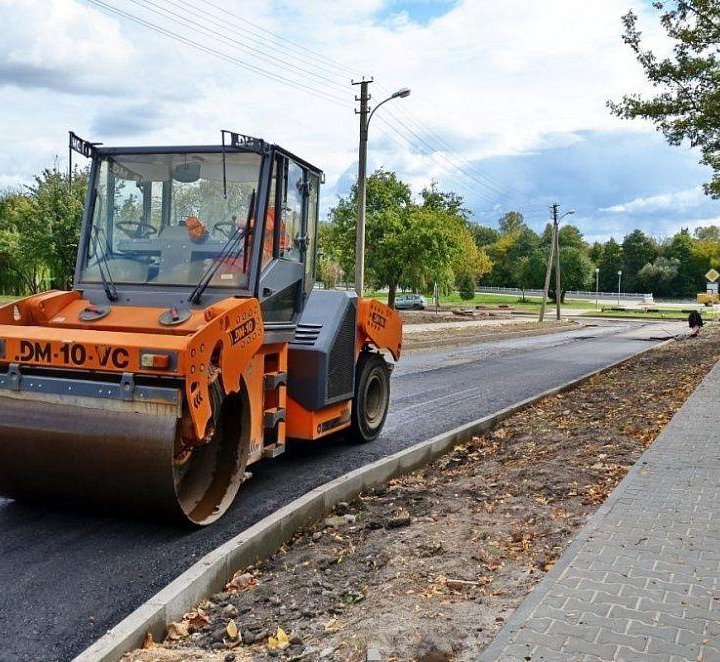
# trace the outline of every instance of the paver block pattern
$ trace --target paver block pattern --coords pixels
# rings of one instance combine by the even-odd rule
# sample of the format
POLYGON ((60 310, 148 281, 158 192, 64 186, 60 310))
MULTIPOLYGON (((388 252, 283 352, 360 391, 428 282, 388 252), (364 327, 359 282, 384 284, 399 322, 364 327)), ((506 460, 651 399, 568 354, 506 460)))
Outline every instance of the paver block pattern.
POLYGON ((480 660, 685 660, 720 661, 720 367, 718 363, 599 510, 594 514, 557 564, 509 620, 489 648, 480 656, 480 660))

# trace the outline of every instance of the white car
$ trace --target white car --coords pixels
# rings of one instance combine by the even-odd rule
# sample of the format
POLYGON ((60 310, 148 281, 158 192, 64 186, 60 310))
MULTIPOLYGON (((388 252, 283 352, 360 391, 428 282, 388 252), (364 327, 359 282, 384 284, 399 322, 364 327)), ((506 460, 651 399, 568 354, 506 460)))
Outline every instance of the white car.
POLYGON ((396 297, 394 307, 399 310, 425 310, 427 307, 427 301, 422 295, 416 294, 401 294, 396 297))

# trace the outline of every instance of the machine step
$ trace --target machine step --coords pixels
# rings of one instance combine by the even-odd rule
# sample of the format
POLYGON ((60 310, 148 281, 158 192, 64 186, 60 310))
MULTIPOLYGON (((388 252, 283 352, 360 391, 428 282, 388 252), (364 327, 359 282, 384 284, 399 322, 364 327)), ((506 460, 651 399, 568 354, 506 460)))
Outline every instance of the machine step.
POLYGON ((265 390, 273 390, 280 386, 287 384, 287 372, 272 372, 264 375, 264 386, 265 390))
POLYGON ((272 444, 263 448, 262 453, 262 458, 274 458, 281 454, 285 452, 285 444, 272 444))
POLYGON ((279 407, 265 410, 263 416, 263 424, 264 428, 269 429, 276 427, 278 423, 286 420, 286 412, 285 408, 279 407))

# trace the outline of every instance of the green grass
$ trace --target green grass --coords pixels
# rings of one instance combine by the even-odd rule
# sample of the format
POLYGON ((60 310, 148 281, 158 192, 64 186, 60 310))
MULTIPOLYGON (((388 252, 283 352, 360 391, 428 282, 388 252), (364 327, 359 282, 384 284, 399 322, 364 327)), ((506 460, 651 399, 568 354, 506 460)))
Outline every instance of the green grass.
MULTIPOLYGON (((441 305, 452 305, 465 306, 509 304, 516 310, 539 310, 541 299, 536 297, 526 297, 525 301, 516 295, 476 294, 472 300, 465 300, 461 298, 459 294, 455 292, 441 297, 440 300, 441 305)), ((592 306, 591 302, 573 301, 568 300, 561 306, 565 308, 586 309, 592 306)), ((372 291, 366 291, 366 296, 374 298, 387 303, 387 293, 372 291)), ((547 306, 550 307, 556 305, 548 300, 547 306)), ((432 297, 426 297, 429 305, 431 302, 432 297)))
POLYGON ((0 295, 0 304, 5 303, 11 302, 17 299, 19 297, 7 295, 0 295))

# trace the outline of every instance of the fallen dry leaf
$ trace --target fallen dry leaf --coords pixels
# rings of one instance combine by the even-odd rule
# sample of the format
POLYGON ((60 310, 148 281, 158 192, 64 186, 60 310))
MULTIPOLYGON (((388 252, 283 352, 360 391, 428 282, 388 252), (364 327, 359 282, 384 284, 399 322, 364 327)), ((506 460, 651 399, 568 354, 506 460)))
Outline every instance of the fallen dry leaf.
POLYGON ((282 628, 278 627, 275 637, 271 636, 268 639, 268 648, 282 650, 289 646, 289 637, 282 628))
POLYGON ((238 630, 237 625, 234 619, 231 619, 228 623, 226 627, 226 632, 229 637, 234 640, 238 638, 238 630))
POLYGON ((168 628, 167 639, 173 641, 181 639, 188 637, 189 633, 189 626, 187 622, 182 621, 180 622, 174 622, 170 624, 168 628))

